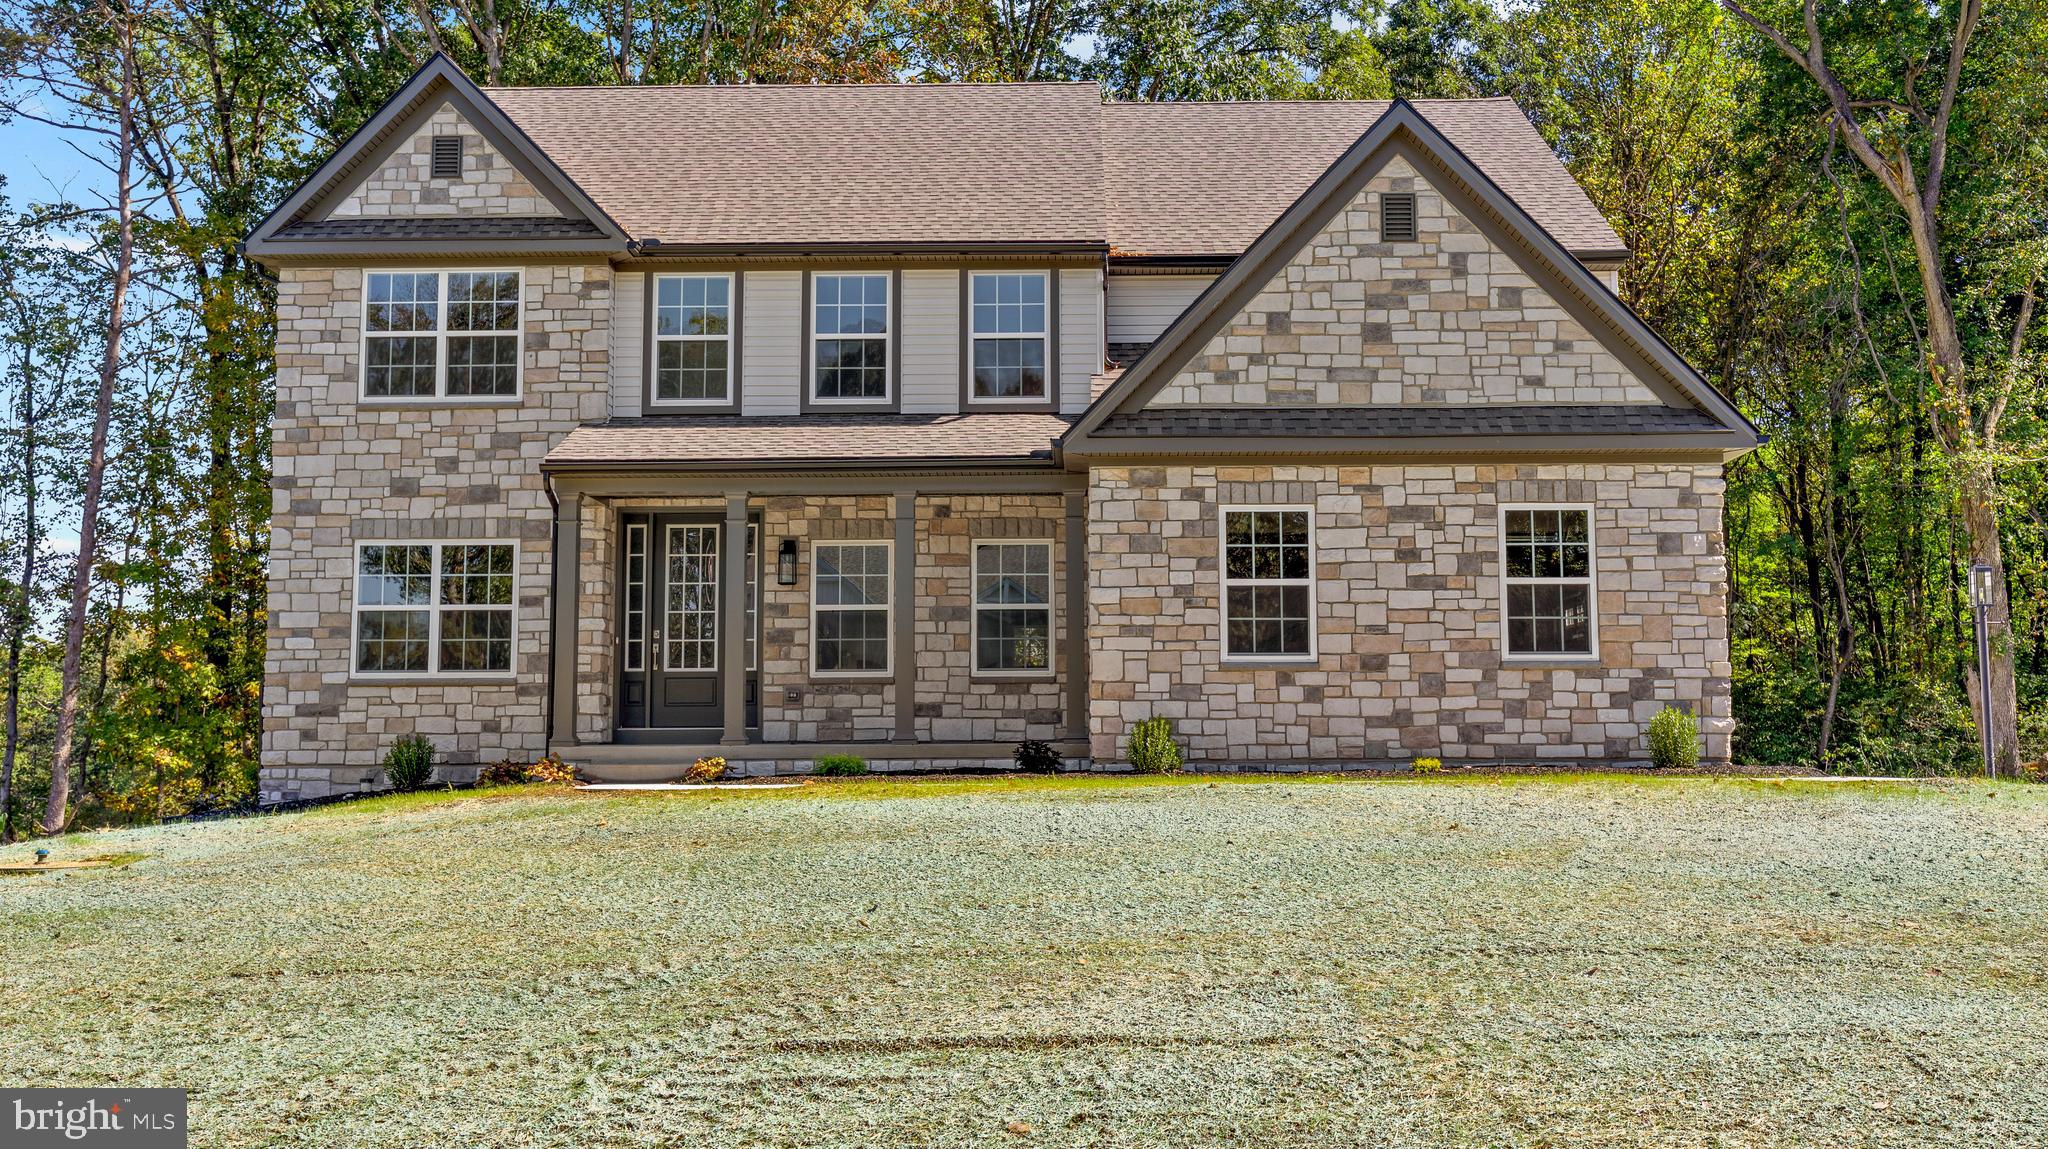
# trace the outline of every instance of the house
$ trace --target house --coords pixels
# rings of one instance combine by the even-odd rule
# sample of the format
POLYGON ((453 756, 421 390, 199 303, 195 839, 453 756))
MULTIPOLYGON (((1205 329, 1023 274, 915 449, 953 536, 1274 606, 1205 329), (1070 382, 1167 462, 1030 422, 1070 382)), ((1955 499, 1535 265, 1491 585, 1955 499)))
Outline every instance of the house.
POLYGON ((1646 720, 1667 703, 1701 715, 1708 760, 1727 758, 1730 727, 1722 466, 1759 442, 1754 428, 1613 294, 1625 248, 1514 105, 1503 100, 1105 105, 1091 84, 482 89, 436 57, 246 240, 278 282, 275 484, 262 793, 269 802, 370 787, 391 741, 423 732, 456 767, 552 750, 603 778, 674 778, 697 754, 723 754, 744 772, 797 771, 829 751, 900 769, 1005 762, 1020 739, 1046 740, 1075 763, 1114 764, 1135 721, 1167 715, 1195 765, 1270 769, 1408 762, 1608 762, 1643 758, 1646 720))

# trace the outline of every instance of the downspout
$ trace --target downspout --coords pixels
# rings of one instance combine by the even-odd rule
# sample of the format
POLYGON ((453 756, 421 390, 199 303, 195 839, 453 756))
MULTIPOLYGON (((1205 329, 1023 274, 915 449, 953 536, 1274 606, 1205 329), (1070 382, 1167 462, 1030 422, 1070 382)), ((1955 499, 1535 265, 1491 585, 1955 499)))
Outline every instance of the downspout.
POLYGON ((548 584, 548 615, 549 647, 545 688, 544 719, 544 755, 555 741, 555 679, 558 665, 557 638, 559 631, 557 612, 558 607, 559 565, 561 559, 559 502, 554 488, 552 473, 543 470, 544 489, 550 508, 550 542, 551 560, 548 584))

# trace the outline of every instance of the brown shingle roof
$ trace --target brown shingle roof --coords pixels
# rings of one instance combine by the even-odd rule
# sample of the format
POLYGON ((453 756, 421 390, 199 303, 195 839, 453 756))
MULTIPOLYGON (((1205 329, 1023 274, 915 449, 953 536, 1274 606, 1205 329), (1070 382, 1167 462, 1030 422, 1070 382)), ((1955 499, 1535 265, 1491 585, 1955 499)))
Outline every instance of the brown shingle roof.
POLYGON ((550 468, 625 465, 772 463, 951 461, 1023 462, 1050 461, 1052 441, 1065 432, 1071 420, 1057 415, 1029 413, 979 413, 959 415, 810 415, 791 417, 733 416, 677 416, 622 420, 576 428, 547 454, 543 465, 550 468))
POLYGON ((1288 438, 1485 436, 1544 434, 1628 435, 1712 432, 1726 430, 1714 417, 1695 409, 1645 405, 1527 405, 1322 408, 1311 410, 1276 410, 1268 408, 1163 408, 1111 415, 1095 433, 1102 436, 1238 437, 1243 436, 1279 436, 1288 438))
MULTIPOLYGON (((487 89, 504 113, 634 238, 676 245, 826 244, 1107 244, 1132 253, 1231 255, 1243 250, 1387 109, 1386 101, 1103 104, 1093 83, 759 86, 650 86, 487 89)), ((1417 100, 1417 108, 1566 247, 1580 253, 1618 251, 1620 241, 1512 101, 1417 100)))

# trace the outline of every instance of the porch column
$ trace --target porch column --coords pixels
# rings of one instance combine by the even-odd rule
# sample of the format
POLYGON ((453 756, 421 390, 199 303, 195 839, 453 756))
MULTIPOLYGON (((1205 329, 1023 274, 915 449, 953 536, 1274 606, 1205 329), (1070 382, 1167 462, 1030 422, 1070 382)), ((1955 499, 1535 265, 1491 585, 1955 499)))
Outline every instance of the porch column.
POLYGON ((1089 735, 1088 631, 1086 491, 1067 493, 1065 525, 1066 598, 1064 647, 1066 658, 1066 726, 1069 738, 1087 739, 1089 735))
POLYGON ((745 644, 747 633, 745 598, 747 567, 746 537, 749 496, 746 492, 728 492, 723 538, 720 581, 725 590, 725 605, 719 616, 721 630, 719 672, 723 720, 722 745, 737 745, 747 743, 745 700, 746 667, 745 644))
POLYGON ((895 739, 906 742, 915 740, 915 683, 916 679, 915 618, 917 608, 915 572, 916 557, 915 524, 916 492, 907 490, 894 495, 895 522, 893 571, 895 608, 892 614, 893 641, 896 651, 894 666, 895 696, 895 739))
POLYGON ((569 743, 577 740, 578 635, 580 615, 580 515, 583 495, 572 490, 560 492, 557 500, 551 575, 553 582, 549 672, 551 676, 552 720, 549 741, 569 743))

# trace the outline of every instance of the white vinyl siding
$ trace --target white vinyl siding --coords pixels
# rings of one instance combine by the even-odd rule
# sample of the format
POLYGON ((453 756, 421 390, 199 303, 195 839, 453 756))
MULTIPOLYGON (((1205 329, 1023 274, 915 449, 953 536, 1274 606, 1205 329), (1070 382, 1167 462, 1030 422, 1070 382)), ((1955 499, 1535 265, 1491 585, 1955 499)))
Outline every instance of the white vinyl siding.
POLYGON ((1095 268, 1070 268, 1060 270, 1058 332, 1059 409, 1065 413, 1080 413, 1090 404, 1090 379, 1104 367, 1104 343, 1102 333, 1102 295, 1103 273, 1095 268))
POLYGON ((958 270, 906 269, 902 274, 900 387, 903 413, 951 413, 959 411, 960 376, 959 347, 959 274, 958 270))
POLYGON ((779 416, 800 414, 802 343, 806 335, 801 303, 802 271, 749 271, 743 278, 743 317, 741 325, 742 413, 749 415, 779 416))
POLYGON ((609 343, 610 410, 614 417, 638 417, 641 413, 642 403, 646 273, 619 271, 614 280, 612 319, 609 343))
POLYGON ((1108 278, 1106 300, 1108 344, 1149 343, 1155 341, 1215 278, 1208 275, 1113 275, 1108 278))

